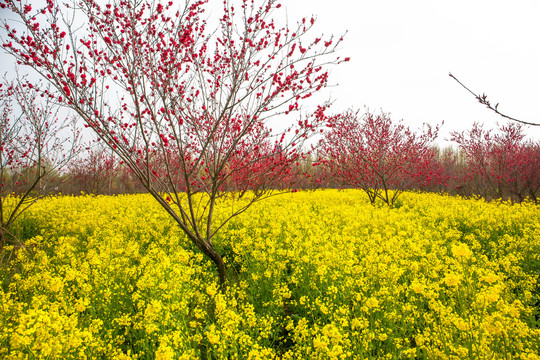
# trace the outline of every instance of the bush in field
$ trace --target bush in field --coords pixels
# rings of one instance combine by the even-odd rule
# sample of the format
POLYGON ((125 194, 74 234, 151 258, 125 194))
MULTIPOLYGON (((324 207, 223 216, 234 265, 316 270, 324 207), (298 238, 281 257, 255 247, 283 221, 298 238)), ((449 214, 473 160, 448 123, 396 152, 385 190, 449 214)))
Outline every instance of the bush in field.
POLYGON ((69 162, 77 150, 78 140, 78 134, 71 120, 58 118, 59 107, 46 90, 42 91, 35 85, 21 78, 16 81, 4 81, 0 86, 0 254, 7 243, 20 242, 11 231, 14 223, 26 209, 32 205, 39 199, 53 192, 58 188, 61 177, 59 173, 69 162))
POLYGON ((390 206, 394 205, 398 197, 404 190, 419 184, 427 184, 442 177, 434 173, 442 169, 433 166, 434 152, 430 147, 438 132, 438 126, 434 129, 427 124, 423 133, 417 134, 403 124, 392 121, 389 114, 383 113, 378 115, 368 112, 363 115, 353 111, 349 111, 333 119, 325 133, 321 154, 324 164, 330 169, 330 173, 343 185, 364 190, 373 204, 378 198, 390 206))
POLYGON ((58 101, 75 111, 91 130, 110 147, 201 251, 216 264, 221 282, 225 285, 226 267, 221 255, 214 248, 213 239, 221 227, 252 204, 270 195, 302 154, 302 145, 325 119, 326 105, 321 106, 310 116, 300 116, 302 102, 325 87, 328 80, 326 65, 347 61, 327 57, 335 51, 341 39, 307 37, 315 22, 314 18, 304 18, 292 27, 279 25, 272 17, 281 6, 274 0, 264 0, 260 6, 251 0, 224 2, 222 14, 215 32, 203 18, 206 1, 187 2, 184 8, 174 9, 173 2, 114 1, 104 4, 91 0, 83 0, 71 8, 51 0, 41 9, 26 1, 2 0, 3 7, 7 7, 26 28, 20 35, 11 24, 4 23, 8 38, 3 47, 22 64, 34 69, 54 85, 58 101), (233 208, 228 218, 216 220, 213 214, 230 190, 247 201, 233 208), (68 20, 70 16, 87 25, 86 32, 75 32, 79 25, 68 20), (272 120, 278 118, 281 122, 273 125, 272 120), (287 119, 298 114, 294 121, 287 119))

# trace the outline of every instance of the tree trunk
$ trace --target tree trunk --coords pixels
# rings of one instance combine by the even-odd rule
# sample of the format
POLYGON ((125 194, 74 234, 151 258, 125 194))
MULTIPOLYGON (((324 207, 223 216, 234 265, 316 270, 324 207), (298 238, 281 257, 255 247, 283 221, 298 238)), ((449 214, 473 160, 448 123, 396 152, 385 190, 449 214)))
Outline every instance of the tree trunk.
POLYGON ((4 248, 5 242, 5 232, 3 228, 0 228, 0 254, 2 254, 4 248))
POLYGON ((220 284, 222 291, 226 291, 227 281, 226 266, 223 260, 223 259, 219 254, 215 253, 216 254, 216 258, 212 257, 212 259, 216 265, 218 269, 218 272, 220 284))
POLYGON ((220 254, 216 252, 212 245, 202 240, 204 246, 198 246, 203 252, 206 255, 212 260, 217 267, 220 285, 222 291, 225 291, 226 287, 227 277, 226 270, 226 266, 223 259, 220 254))

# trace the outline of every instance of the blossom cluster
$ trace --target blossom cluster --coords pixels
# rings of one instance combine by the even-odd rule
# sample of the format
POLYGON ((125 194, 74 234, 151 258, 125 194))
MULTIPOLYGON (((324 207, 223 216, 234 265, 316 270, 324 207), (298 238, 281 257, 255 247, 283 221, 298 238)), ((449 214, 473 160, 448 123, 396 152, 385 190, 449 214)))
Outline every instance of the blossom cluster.
MULTIPOLYGON (((225 292, 220 291, 214 266, 189 242, 169 217, 149 195, 57 197, 45 199, 27 211, 15 230, 27 239, 24 248, 11 253, 6 249, 0 273, 0 357, 8 359, 200 359, 458 359, 462 358, 519 359, 539 359, 538 273, 540 269, 540 209, 532 203, 512 204, 430 194, 405 192, 394 208, 369 204, 368 196, 357 190, 327 190, 312 192, 297 192, 259 202, 227 224, 214 240, 216 249, 223 255, 229 271, 229 286, 225 292)), ((224 199, 216 216, 225 217, 232 211, 224 199)))

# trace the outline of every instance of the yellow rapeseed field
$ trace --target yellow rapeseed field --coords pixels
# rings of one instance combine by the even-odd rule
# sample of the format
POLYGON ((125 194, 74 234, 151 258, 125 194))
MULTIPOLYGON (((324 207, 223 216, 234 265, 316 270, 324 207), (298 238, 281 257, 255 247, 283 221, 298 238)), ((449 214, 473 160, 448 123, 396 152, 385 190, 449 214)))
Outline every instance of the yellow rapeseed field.
MULTIPOLYGON (((22 217, 15 230, 26 239, 26 248, 15 252, 6 248, 0 273, 0 359, 420 359, 540 359, 539 298, 540 252, 540 207, 529 203, 515 205, 432 194, 404 193, 395 209, 370 205, 366 196, 358 190, 289 193, 257 203, 222 229, 214 243, 227 262, 230 282, 226 293, 220 292, 215 267, 192 246, 158 204, 149 195, 58 197, 41 200, 22 217)), ((220 215, 225 217, 231 209, 223 202, 220 215)))

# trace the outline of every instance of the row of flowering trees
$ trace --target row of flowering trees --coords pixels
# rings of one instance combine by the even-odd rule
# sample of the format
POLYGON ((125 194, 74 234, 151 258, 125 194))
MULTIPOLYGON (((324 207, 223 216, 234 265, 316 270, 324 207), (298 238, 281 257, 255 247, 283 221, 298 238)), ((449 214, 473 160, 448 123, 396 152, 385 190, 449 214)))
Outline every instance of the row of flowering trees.
POLYGON ((425 125, 421 131, 415 132, 401 123, 392 121, 389 114, 382 113, 378 115, 370 113, 361 114, 349 111, 331 121, 323 139, 319 162, 326 170, 319 174, 320 181, 326 181, 326 186, 342 186, 364 189, 372 203, 379 199, 392 207, 403 190, 422 190, 453 193, 467 196, 478 195, 488 199, 501 199, 522 202, 526 197, 536 202, 540 188, 540 143, 526 138, 524 125, 514 122, 498 125, 497 129, 485 129, 483 125, 474 123, 471 129, 460 132, 452 131, 450 139, 457 146, 441 150, 432 144, 437 136, 439 128, 425 125))
POLYGON ((416 133, 404 125, 393 121, 389 114, 382 113, 378 115, 367 112, 361 116, 359 112, 348 111, 330 121, 322 143, 319 163, 327 168, 327 173, 341 185, 357 188, 364 190, 373 204, 378 198, 392 207, 403 190, 430 183, 434 180, 434 154, 430 147, 438 133, 438 127, 434 128, 426 124, 423 133, 416 133))
MULTIPOLYGON (((422 131, 416 133, 401 123, 391 119, 390 114, 350 111, 328 118, 316 152, 298 157, 277 171, 272 169, 277 161, 284 161, 283 153, 276 153, 252 167, 239 171, 221 185, 224 191, 255 190, 271 187, 282 189, 313 189, 325 187, 349 187, 363 189, 372 203, 379 200, 392 206, 404 190, 421 190, 483 196, 487 198, 509 198, 519 202, 528 197, 536 202, 540 185, 539 144, 525 138, 525 126, 517 123, 502 124, 496 129, 487 129, 476 123, 468 130, 451 133, 451 139, 458 147, 440 150, 434 144, 440 128, 424 125, 422 131), (264 173, 267 178, 263 180, 259 173, 264 173), (273 176, 275 181, 268 180, 273 176)), ((58 119, 58 108, 49 97, 40 97, 37 89, 24 79, 18 82, 4 82, 0 87, 3 115, 1 159, 2 185, 2 200, 9 194, 22 195, 24 203, 36 201, 30 194, 41 196, 52 192, 68 194, 111 194, 141 192, 146 191, 133 172, 106 145, 98 143, 84 149, 80 145, 80 136, 72 121, 58 119)), ((166 161, 156 156, 152 159, 154 170, 164 172, 166 161)), ((232 160, 227 166, 240 167, 232 160)))
MULTIPOLYGON (((379 201, 392 206, 404 190, 417 190, 452 193, 469 196, 479 195, 488 199, 501 198, 519 202, 528 197, 536 202, 540 186, 540 145, 525 137, 523 124, 511 123, 499 125, 497 129, 487 129, 476 123, 468 130, 451 133, 451 140, 457 145, 452 148, 440 149, 434 145, 439 128, 426 125, 420 131, 415 132, 400 122, 396 122, 386 113, 379 114, 349 110, 328 120, 316 152, 299 157, 286 168, 280 168, 278 172, 271 172, 276 160, 282 161, 283 154, 276 154, 265 162, 259 161, 256 168, 247 168, 222 184, 225 191, 276 189, 310 189, 343 187, 364 189, 372 203, 379 201), (275 181, 250 182, 251 178, 263 179, 257 173, 275 177, 275 181)), ((97 145, 80 152, 58 172, 53 172, 55 180, 49 176, 42 180, 48 187, 65 194, 111 194, 141 192, 146 191, 128 167, 103 145, 97 145)), ((6 192, 18 192, 14 185, 4 184, 6 192)), ((154 169, 162 166, 163 160, 155 158, 154 169)), ((238 166, 233 162, 228 166, 238 166)))

